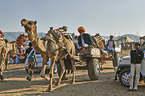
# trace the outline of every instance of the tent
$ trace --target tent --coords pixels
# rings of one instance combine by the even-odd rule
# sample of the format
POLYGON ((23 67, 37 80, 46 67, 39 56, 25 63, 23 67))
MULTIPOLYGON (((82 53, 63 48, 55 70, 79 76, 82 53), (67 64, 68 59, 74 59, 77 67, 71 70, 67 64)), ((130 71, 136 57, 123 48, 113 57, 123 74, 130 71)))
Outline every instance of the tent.
POLYGON ((121 36, 116 40, 114 41, 124 43, 130 43, 135 41, 131 39, 127 36, 125 37, 121 37, 121 36))
POLYGON ((133 40, 127 36, 125 37, 121 37, 121 36, 116 40, 115 40, 117 44, 117 46, 121 45, 122 48, 132 48, 132 44, 134 43, 134 40, 133 40))

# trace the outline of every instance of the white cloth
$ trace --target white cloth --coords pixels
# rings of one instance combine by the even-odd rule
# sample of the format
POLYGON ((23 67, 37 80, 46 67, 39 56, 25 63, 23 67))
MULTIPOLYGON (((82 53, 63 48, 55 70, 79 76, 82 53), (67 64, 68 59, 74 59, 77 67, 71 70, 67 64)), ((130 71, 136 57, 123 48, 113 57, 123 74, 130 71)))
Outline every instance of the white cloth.
POLYGON ((82 44, 84 47, 89 47, 89 45, 85 43, 83 38, 81 34, 82 44))
MULTIPOLYGON (((141 71, 144 76, 145 74, 145 58, 143 58, 141 65, 141 71)), ((144 52, 144 54, 145 54, 145 53, 144 52)))
MULTIPOLYGON (((113 40, 112 42, 111 40, 107 42, 108 46, 108 50, 110 50, 114 49, 113 46, 113 40), (109 43, 109 44, 108 45, 108 43, 109 43)), ((116 44, 116 42, 114 41, 115 46, 116 44)))
POLYGON ((141 64, 131 64, 130 73, 130 89, 137 89, 138 84, 139 82, 140 76, 140 72, 141 64), (134 80, 134 75, 135 77, 135 84, 133 84, 134 80), (136 71, 136 76, 135 74, 136 71), (134 86, 133 87, 133 85, 134 85, 134 86))

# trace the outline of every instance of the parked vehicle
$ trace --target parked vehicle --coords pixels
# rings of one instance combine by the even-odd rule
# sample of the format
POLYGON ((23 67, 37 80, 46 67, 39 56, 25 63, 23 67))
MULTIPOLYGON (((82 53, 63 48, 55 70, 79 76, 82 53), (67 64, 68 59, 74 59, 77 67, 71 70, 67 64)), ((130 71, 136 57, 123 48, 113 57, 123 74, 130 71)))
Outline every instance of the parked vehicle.
MULTIPOLYGON (((36 60, 35 65, 34 72, 40 72, 41 71, 43 58, 42 58, 40 53, 39 52, 35 50, 36 55, 36 59, 37 61, 36 60), (37 62, 37 63, 36 64, 36 62, 37 62)), ((49 58, 49 61, 47 63, 46 72, 49 72, 50 70, 50 66, 51 60, 49 58)), ((27 73, 28 71, 28 59, 26 59, 25 63, 25 67, 27 73)), ((54 70, 54 74, 57 73, 57 65, 55 63, 54 70)))
MULTIPOLYGON (((124 57, 120 60, 119 64, 115 69, 115 80, 117 80, 119 78, 120 83, 124 86, 129 87, 130 77, 130 68, 131 66, 130 61, 131 57, 130 56, 126 56, 124 57)), ((144 79, 145 77, 145 64, 144 66, 145 60, 145 56, 142 62, 143 63, 141 67, 141 70, 140 81, 144 79)))

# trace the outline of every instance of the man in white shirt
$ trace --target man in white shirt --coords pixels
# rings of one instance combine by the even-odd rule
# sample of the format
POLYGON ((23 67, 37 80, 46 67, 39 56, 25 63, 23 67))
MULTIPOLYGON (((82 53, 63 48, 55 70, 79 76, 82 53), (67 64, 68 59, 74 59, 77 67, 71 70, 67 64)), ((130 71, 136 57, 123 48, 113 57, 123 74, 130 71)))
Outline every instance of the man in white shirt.
POLYGON ((106 45, 106 49, 110 52, 112 53, 112 58, 114 56, 114 52, 116 44, 116 43, 113 39, 114 36, 112 35, 110 35, 110 39, 108 41, 106 45))

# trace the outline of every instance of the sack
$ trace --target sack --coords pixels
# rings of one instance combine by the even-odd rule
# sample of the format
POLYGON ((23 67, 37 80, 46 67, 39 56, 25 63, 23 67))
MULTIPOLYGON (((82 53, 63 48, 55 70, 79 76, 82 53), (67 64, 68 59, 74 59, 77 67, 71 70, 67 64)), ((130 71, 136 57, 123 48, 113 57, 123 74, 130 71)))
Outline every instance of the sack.
POLYGON ((85 49, 82 53, 89 55, 91 55, 95 56, 99 58, 101 57, 101 52, 99 48, 85 48, 85 49))

